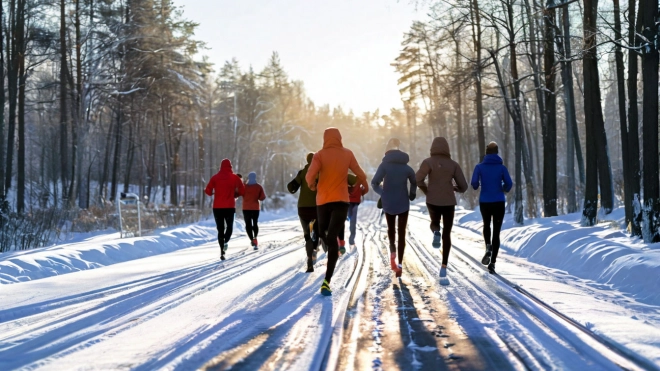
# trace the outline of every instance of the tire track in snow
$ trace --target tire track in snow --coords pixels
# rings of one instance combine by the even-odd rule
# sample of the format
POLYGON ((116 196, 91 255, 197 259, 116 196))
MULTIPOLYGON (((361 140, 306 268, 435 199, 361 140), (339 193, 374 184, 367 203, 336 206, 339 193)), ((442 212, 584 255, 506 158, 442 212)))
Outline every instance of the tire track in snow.
POLYGON ((235 261, 229 260, 224 264, 212 259, 189 268, 155 277, 128 283, 125 287, 119 285, 108 290, 102 290, 77 298, 68 298, 60 302, 55 301, 31 306, 24 310, 9 309, 0 313, 10 317, 13 310, 19 313, 16 319, 0 322, 0 329, 6 328, 10 331, 2 331, 1 343, 5 345, 0 347, 0 368, 30 367, 28 359, 16 355, 31 353, 30 359, 39 358, 32 366, 48 364, 52 360, 64 357, 115 336, 120 333, 159 316, 199 295, 209 291, 246 273, 265 263, 297 250, 297 246, 291 242, 301 241, 302 237, 298 236, 287 240, 274 243, 270 248, 239 256, 235 261), (226 269, 218 270, 222 265, 229 265, 226 269))
MULTIPOLYGON (((282 369, 332 369, 337 362, 340 353, 343 325, 347 310, 355 294, 357 285, 361 280, 364 262, 364 243, 340 258, 333 279, 333 296, 329 298, 320 297, 317 291, 323 276, 316 277, 305 293, 310 298, 289 317, 275 325, 249 330, 237 337, 236 346, 219 354, 204 365, 203 369, 212 370, 229 368, 250 370, 257 369, 273 370, 282 369)), ((363 243, 367 239, 363 231, 363 243)), ((368 218, 378 216, 369 214, 368 218)), ((315 275, 322 272, 315 271, 315 275)))
MULTIPOLYGON (((498 339, 492 339, 506 346, 511 353, 526 369, 556 369, 582 367, 591 367, 597 365, 603 369, 647 369, 649 365, 640 365, 633 359, 608 346, 604 346, 601 339, 598 335, 586 332, 549 305, 535 301, 518 290, 517 286, 497 275, 491 275, 476 261, 459 247, 452 243, 453 258, 459 260, 461 264, 449 264, 448 269, 452 278, 461 278, 445 289, 441 289, 457 311, 476 322, 491 321, 481 335, 490 336, 496 335, 498 339)), ((423 261, 430 275, 434 275, 440 268, 440 260, 430 250, 413 235, 410 244, 423 261)), ((426 218, 411 213, 413 217, 429 222, 426 218)))

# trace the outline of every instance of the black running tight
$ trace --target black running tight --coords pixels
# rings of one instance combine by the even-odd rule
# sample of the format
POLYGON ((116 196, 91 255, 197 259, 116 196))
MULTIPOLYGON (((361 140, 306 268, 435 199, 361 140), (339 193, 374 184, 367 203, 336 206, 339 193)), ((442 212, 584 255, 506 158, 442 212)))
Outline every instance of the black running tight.
POLYGON ((259 231, 258 226, 258 221, 260 210, 244 210, 243 213, 244 218, 246 227, 246 231, 250 240, 256 239, 259 231))
POLYGON ((344 202, 332 202, 317 206, 318 219, 320 236, 324 241, 328 249, 327 254, 327 269, 325 277, 326 281, 330 283, 338 258, 338 243, 337 239, 340 229, 344 227, 344 223, 347 217, 348 209, 349 204, 344 202))
POLYGON ((218 232, 218 241, 221 247, 230 240, 233 231, 233 227, 235 212, 235 208, 214 208, 213 213, 217 228, 218 232))
POLYGON ((480 203, 480 210, 483 220, 483 233, 485 244, 493 246, 492 247, 491 263, 495 263, 499 251, 500 243, 500 233, 505 213, 505 201, 500 202, 480 203), (492 235, 492 241, 491 238, 491 219, 493 224, 492 235))
POLYGON ((406 229, 408 217, 408 211, 400 214, 393 215, 385 213, 388 229, 388 236, 390 244, 390 253, 396 253, 398 247, 398 260, 399 264, 402 264, 405 247, 406 229), (398 233, 398 244, 395 244, 397 231, 398 233), (398 224, 397 221, 397 216, 398 218, 398 224), (394 229, 398 229, 398 231, 394 229))
POLYGON ((442 265, 446 266, 448 264, 448 260, 451 247, 451 230, 453 226, 454 213, 455 205, 443 206, 438 206, 427 203, 427 207, 431 221, 430 227, 433 232, 440 231, 440 220, 442 219, 443 224, 442 237, 442 250, 443 256, 442 261, 442 265))
POLYGON ((308 258, 312 258, 313 252, 317 247, 319 239, 318 226, 319 224, 317 220, 317 207, 299 207, 298 210, 299 219, 303 230, 305 242, 306 253, 308 258), (313 226, 313 230, 310 230, 310 224, 312 221, 316 221, 313 226), (313 231, 316 237, 316 241, 313 240, 311 235, 313 231))

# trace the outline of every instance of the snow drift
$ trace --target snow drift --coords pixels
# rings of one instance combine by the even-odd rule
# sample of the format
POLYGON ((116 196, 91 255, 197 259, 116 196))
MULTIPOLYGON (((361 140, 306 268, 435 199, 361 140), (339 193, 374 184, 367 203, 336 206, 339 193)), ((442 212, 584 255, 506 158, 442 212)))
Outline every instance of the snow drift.
MULTIPOLYGON (((509 254, 527 259, 533 262, 565 271, 570 274, 581 278, 588 279, 632 295, 636 299, 641 302, 654 305, 660 305, 660 293, 656 290, 660 283, 660 244, 646 244, 638 239, 632 239, 620 228, 623 218, 624 209, 618 209, 608 216, 614 222, 604 222, 592 227, 584 227, 580 225, 581 214, 577 213, 549 218, 526 220, 523 226, 515 225, 510 214, 506 214, 501 237, 501 248, 509 254)), ((481 234, 483 223, 479 212, 469 212, 458 219, 460 225, 481 234)))

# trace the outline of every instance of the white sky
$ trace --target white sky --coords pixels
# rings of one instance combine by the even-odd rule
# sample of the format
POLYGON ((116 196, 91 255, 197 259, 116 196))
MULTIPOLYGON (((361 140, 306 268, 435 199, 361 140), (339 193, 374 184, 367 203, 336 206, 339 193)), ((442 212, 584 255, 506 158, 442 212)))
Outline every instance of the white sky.
POLYGON ((403 36, 414 20, 424 18, 424 12, 416 10, 409 0, 174 0, 176 5, 184 5, 184 17, 200 24, 196 33, 197 39, 206 42, 210 50, 203 51, 218 68, 227 60, 236 57, 245 70, 251 65, 259 72, 265 65, 273 51, 279 52, 281 62, 290 77, 304 82, 308 95, 317 106, 328 103, 332 106, 341 105, 347 110, 352 108, 356 114, 381 108, 381 114, 388 113, 391 107, 402 107, 397 84, 397 76, 390 64, 398 54, 403 36))

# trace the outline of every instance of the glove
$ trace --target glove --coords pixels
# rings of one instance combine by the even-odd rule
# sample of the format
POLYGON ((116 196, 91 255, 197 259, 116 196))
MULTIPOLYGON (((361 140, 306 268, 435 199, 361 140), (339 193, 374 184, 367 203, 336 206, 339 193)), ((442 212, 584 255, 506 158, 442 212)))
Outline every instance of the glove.
POLYGON ((299 190, 300 186, 300 185, 297 181, 296 183, 295 179, 293 180, 287 184, 287 187, 288 191, 292 194, 294 194, 299 190))
POLYGON ((414 201, 416 197, 416 193, 414 192, 410 192, 409 196, 409 200, 412 201, 414 201))
POLYGON ((379 198, 377 203, 377 207, 378 209, 382 209, 383 205, 382 207, 382 200, 383 199, 379 198))

